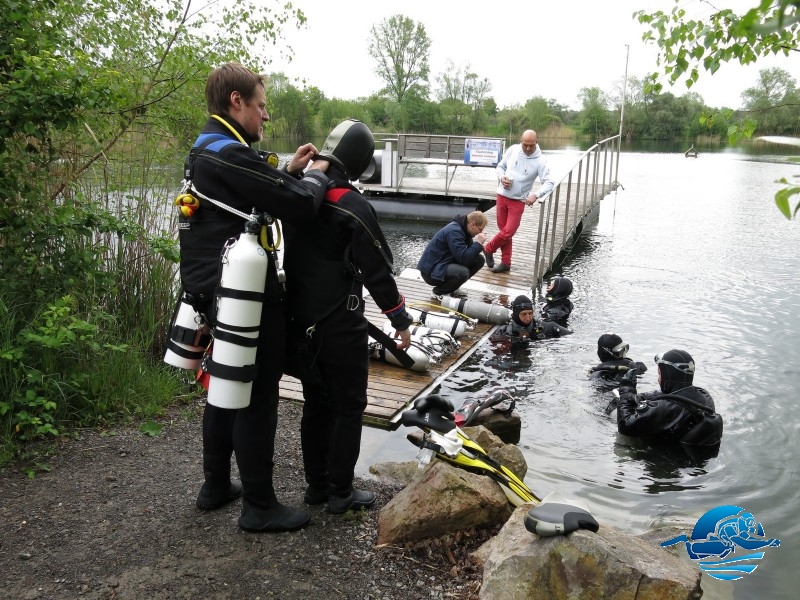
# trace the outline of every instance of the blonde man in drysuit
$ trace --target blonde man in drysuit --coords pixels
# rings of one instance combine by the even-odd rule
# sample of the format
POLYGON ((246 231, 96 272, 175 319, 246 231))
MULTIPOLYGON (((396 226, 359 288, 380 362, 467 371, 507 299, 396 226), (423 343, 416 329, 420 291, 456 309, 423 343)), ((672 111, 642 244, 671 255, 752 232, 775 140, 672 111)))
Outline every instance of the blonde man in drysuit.
MULTIPOLYGON (((210 117, 194 144, 185 164, 185 177, 201 195, 248 215, 255 209, 287 222, 305 222, 315 217, 326 190, 329 178, 323 172, 329 164, 325 160, 314 161, 307 173, 302 174, 318 150, 311 144, 302 145, 282 171, 272 166, 250 145, 262 139, 264 125, 268 120, 264 77, 237 63, 228 63, 212 71, 206 83, 206 100, 210 117)), ((280 378, 283 370, 285 327, 284 307, 285 292, 279 280, 279 266, 273 253, 268 253, 268 269, 263 299, 256 359, 256 371, 249 406, 239 409, 228 409, 206 404, 202 423, 204 481, 195 503, 202 510, 218 509, 242 496, 242 509, 238 524, 247 531, 270 532, 293 530, 305 526, 310 520, 309 512, 283 505, 276 497, 273 486, 273 460, 280 378), (231 480, 231 458, 235 453, 242 484, 231 480)), ((219 282, 221 252, 227 240, 238 237, 244 229, 245 219, 211 202, 201 199, 199 207, 180 217, 179 226, 181 260, 180 271, 186 301, 202 314, 211 325, 215 324, 214 298, 219 282)))

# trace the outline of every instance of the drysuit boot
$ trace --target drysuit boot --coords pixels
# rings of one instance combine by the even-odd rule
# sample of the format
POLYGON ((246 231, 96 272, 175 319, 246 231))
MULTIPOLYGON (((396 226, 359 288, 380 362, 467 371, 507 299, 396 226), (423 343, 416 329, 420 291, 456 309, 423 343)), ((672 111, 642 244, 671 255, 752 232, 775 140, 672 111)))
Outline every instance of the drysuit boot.
POLYGON ((239 498, 242 494, 242 485, 238 482, 230 481, 226 487, 213 487, 207 482, 203 484, 198 495, 196 502, 197 507, 202 510, 216 510, 239 498))
POLYGON ((216 510, 235 500, 242 495, 242 484, 236 481, 231 481, 231 456, 228 450, 221 452, 217 451, 209 452, 203 452, 203 472, 205 479, 196 500, 197 507, 201 510, 216 510))
POLYGON ((278 503, 268 508, 258 508, 250 505, 244 499, 241 516, 238 521, 239 526, 244 530, 252 532, 281 532, 298 530, 308 525, 311 517, 308 512, 283 505, 278 503))
POLYGON ((353 489, 347 496, 339 496, 331 495, 328 500, 327 505, 328 512, 332 514, 341 514, 350 510, 355 510, 372 507, 376 500, 376 495, 370 491, 353 489))

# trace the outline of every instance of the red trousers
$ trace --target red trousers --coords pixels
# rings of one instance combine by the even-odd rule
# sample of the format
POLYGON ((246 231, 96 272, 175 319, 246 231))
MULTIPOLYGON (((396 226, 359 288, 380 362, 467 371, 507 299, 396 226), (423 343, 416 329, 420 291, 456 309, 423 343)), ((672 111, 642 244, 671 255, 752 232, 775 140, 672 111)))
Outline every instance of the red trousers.
POLYGON ((496 220, 499 231, 484 247, 485 251, 492 254, 499 249, 501 252, 501 262, 511 267, 512 251, 512 239, 519 227, 522 215, 525 208, 525 204, 523 200, 514 200, 498 194, 496 201, 496 220))

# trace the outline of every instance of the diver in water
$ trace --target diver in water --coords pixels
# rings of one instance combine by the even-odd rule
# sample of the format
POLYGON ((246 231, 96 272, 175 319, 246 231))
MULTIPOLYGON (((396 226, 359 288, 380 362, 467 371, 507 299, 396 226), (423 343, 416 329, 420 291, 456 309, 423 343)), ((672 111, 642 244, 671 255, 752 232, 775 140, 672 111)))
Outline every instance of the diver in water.
POLYGON ((531 340, 558 337, 571 334, 572 331, 554 322, 542 321, 537 321, 534 315, 534 307, 531 299, 521 294, 512 301, 512 315, 511 320, 507 325, 500 327, 491 339, 511 339, 513 345, 523 347, 531 340))
POLYGON ((721 439, 723 427, 722 417, 716 413, 713 399, 705 389, 692 385, 696 365, 688 352, 674 349, 654 357, 658 370, 658 379, 660 390, 637 394, 636 387, 637 369, 629 369, 623 376, 619 385, 619 399, 617 403, 617 421, 619 434, 657 441, 677 441, 686 446, 711 448, 717 447, 721 439))
POLYGON ((589 378, 600 380, 610 384, 617 385, 622 377, 629 370, 634 368, 639 376, 647 371, 646 365, 627 357, 629 345, 623 341, 621 337, 613 333, 606 333, 598 338, 598 345, 597 354, 601 362, 589 369, 589 378))
POLYGON ((567 277, 559 276, 552 279, 548 285, 544 303, 541 309, 542 317, 544 321, 552 321, 566 327, 566 320, 573 310, 574 306, 569 297, 573 290, 573 284, 567 277))

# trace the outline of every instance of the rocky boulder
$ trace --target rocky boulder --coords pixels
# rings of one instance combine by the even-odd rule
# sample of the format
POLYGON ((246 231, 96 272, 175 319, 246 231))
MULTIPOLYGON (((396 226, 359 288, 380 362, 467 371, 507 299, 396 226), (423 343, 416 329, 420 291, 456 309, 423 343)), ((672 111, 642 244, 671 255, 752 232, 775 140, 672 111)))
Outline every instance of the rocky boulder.
POLYGON ((500 486, 489 477, 472 473, 439 460, 434 460, 419 478, 415 479, 386 504, 379 511, 377 544, 395 544, 439 537, 446 534, 469 529, 489 528, 505 522, 511 513, 511 508, 500 486))
POLYGON ((524 505, 517 508, 498 534, 478 549, 472 556, 483 565, 483 581, 479 598, 495 600, 565 600, 588 598, 595 600, 612 599, 641 600, 698 600, 703 594, 700 585, 700 571, 689 561, 680 558, 661 548, 653 541, 627 535, 613 528, 602 525, 597 533, 579 530, 565 536, 539 537, 528 532, 524 525, 524 516, 533 505, 524 505))

